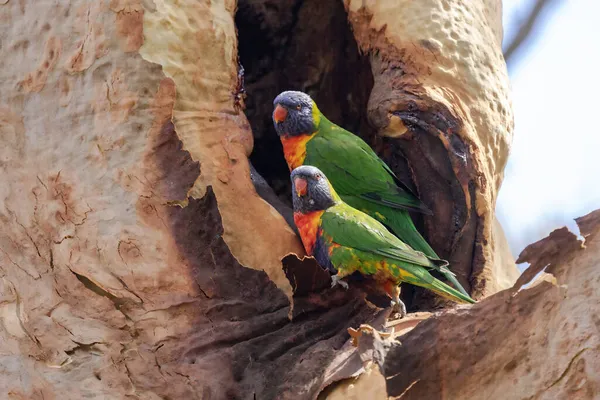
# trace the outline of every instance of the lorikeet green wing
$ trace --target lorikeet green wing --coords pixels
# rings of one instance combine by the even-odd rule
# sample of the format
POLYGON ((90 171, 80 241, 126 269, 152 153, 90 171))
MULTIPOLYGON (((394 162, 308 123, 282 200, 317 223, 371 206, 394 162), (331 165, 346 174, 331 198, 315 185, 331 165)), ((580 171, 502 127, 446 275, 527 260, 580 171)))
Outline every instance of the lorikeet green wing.
POLYGON ((403 184, 398 180, 389 168, 361 138, 322 118, 318 133, 306 145, 306 157, 303 165, 315 165, 327 175, 340 196, 355 197, 371 204, 405 210, 412 210, 430 213, 429 209, 403 184))
MULTIPOLYGON (((417 210, 429 213, 428 209, 405 185, 401 183, 390 169, 364 141, 357 136, 321 117, 321 121, 318 133, 306 143, 306 152, 305 165, 314 165, 324 172, 340 196, 347 204, 368 214, 387 225, 400 238, 419 251, 432 258, 440 258, 417 230, 409 214, 404 210, 417 210)), ((465 295, 469 295, 448 268, 444 268, 441 272, 453 285, 465 295)))
MULTIPOLYGON (((323 265, 325 261, 329 261, 338 272, 338 276, 343 277, 357 271, 365 275, 374 275, 377 280, 390 280, 397 284, 405 282, 429 289, 447 298, 460 302, 475 303, 470 297, 436 279, 427 271, 432 269, 442 271, 446 268, 447 262, 440 260, 432 260, 423 254, 412 249, 388 231, 382 224, 365 214, 343 203, 339 203, 327 209, 321 216, 321 226, 319 242, 326 247, 329 260, 318 260, 323 265)), ((325 252, 320 252, 317 258, 323 257, 325 252)))

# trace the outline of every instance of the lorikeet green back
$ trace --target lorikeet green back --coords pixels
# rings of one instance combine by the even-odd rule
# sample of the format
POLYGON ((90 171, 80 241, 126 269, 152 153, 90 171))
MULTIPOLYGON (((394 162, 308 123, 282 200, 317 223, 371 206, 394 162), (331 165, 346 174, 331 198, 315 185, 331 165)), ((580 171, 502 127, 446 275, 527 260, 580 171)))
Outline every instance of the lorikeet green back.
MULTIPOLYGON (((440 259, 435 252, 417 230, 407 210, 431 213, 428 209, 395 175, 390 169, 362 139, 331 122, 320 112, 314 101, 306 94, 299 92, 283 92, 274 100, 275 108, 273 116, 275 127, 281 139, 285 158, 291 171, 300 165, 312 165, 324 172, 339 195, 347 204, 366 213, 387 226, 403 241, 415 249, 434 259, 440 259)), ((445 276, 463 295, 468 295, 450 270, 446 269, 445 276)))
MULTIPOLYGON (((317 168, 310 166, 301 166, 292 172, 292 177, 294 208, 294 218, 307 253, 315 257, 320 265, 330 270, 339 279, 350 275, 357 271, 364 275, 371 276, 385 288, 392 287, 396 288, 402 281, 429 289, 446 298, 459 302, 475 303, 470 297, 433 277, 429 271, 433 269, 444 273, 447 263, 441 260, 433 260, 412 248, 393 235, 377 220, 345 203, 336 193, 324 174, 317 168)), ((392 290, 387 292, 394 297, 392 290)))

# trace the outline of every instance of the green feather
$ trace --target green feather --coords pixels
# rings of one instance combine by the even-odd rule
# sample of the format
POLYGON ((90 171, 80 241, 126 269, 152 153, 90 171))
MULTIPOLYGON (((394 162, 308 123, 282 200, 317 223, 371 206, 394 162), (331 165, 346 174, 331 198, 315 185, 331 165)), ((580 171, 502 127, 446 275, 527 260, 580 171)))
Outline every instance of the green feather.
POLYGON ((382 224, 365 214, 351 207, 341 201, 339 204, 328 209, 321 217, 322 228, 324 232, 331 236, 333 241, 339 245, 384 256, 394 257, 398 260, 412 263, 423 266, 434 266, 436 262, 446 263, 440 260, 436 261, 430 259, 420 252, 415 251, 389 232, 382 224))
MULTIPOLYGON (((439 259, 436 253, 418 231, 415 226, 410 216, 407 212, 400 212, 391 208, 370 203, 363 199, 352 196, 341 196, 346 203, 355 208, 367 213, 388 227, 401 239, 414 249, 423 253, 428 257, 432 259, 439 259)), ((467 296, 469 295, 456 278, 455 274, 447 267, 447 263, 444 265, 436 265, 435 269, 441 273, 449 281, 462 293, 467 296)))

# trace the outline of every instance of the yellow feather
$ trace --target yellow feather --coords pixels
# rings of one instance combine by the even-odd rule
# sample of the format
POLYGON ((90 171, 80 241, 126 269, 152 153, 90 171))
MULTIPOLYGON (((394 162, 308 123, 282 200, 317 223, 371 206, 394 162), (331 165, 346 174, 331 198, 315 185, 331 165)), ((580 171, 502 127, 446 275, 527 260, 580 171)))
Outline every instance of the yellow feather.
POLYGON ((401 268, 399 268, 399 272, 400 276, 401 279, 410 278, 416 278, 415 275, 401 268))
POLYGON ((313 121, 316 127, 318 127, 320 123, 321 117, 321 113, 317 106, 315 102, 313 100, 312 105, 312 113, 313 121))

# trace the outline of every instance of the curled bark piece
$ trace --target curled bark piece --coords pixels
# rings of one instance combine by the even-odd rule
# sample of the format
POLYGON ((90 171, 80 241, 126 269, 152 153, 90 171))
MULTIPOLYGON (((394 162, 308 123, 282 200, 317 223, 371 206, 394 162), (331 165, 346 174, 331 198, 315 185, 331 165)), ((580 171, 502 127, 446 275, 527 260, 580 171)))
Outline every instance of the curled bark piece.
POLYGON ((599 223, 600 217, 600 210, 595 211, 590 213, 585 216, 576 219, 576 222, 580 229, 581 235, 585 238, 591 237, 598 232, 595 228, 599 223))
POLYGON ((517 259, 517 263, 522 263, 527 262, 531 264, 521 275, 512 287, 513 293, 517 291, 524 285, 531 281, 537 274, 545 270, 551 274, 554 266, 564 262, 565 257, 570 257, 575 250, 583 248, 583 243, 577 239, 577 237, 565 227, 553 231, 548 237, 526 247, 521 253, 517 259))

